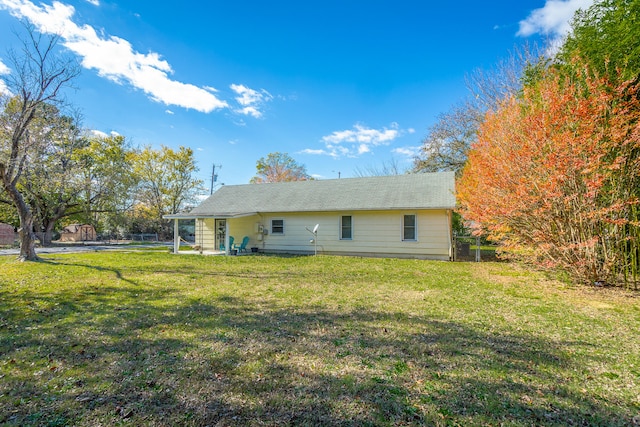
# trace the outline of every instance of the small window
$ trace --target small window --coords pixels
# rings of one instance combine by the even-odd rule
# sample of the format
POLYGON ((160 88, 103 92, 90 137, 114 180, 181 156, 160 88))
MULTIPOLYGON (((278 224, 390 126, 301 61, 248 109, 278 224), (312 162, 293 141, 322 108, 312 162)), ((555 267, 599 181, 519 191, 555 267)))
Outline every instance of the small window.
POLYGON ((271 233, 274 234, 284 234, 284 220, 282 219, 274 219, 272 220, 271 221, 271 233))
POLYGON ((408 241, 416 241, 416 215, 404 215, 403 220, 403 240, 408 241))
POLYGON ((342 216, 341 219, 341 239, 344 240, 348 240, 352 239, 352 216, 342 216))

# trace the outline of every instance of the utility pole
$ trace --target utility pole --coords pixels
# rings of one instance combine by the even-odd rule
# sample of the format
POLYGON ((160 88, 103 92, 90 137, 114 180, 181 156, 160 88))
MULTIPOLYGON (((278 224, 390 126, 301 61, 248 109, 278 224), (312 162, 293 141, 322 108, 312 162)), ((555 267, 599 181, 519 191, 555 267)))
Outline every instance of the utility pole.
MULTIPOLYGON (((213 192, 214 186, 217 181, 217 176, 215 172, 216 168, 216 165, 214 164, 213 164, 211 180, 210 196, 213 192)), ((221 169, 222 167, 221 165, 217 165, 218 168, 221 169)))

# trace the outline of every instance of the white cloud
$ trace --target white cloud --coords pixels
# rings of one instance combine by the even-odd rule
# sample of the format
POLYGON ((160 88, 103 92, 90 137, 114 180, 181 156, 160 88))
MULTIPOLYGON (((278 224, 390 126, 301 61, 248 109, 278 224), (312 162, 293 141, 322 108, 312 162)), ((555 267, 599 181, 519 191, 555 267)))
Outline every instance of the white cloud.
POLYGON ((89 3, 95 6, 100 6, 100 4, 99 0, 85 0, 89 3))
POLYGON ((94 129, 89 132, 94 136, 102 138, 107 138, 108 136, 108 134, 104 132, 99 130, 94 129))
POLYGON ((170 115, 174 115, 175 114, 172 110, 168 109, 164 111, 166 112, 165 113, 170 115))
POLYGON ((537 34, 549 36, 555 40, 559 39, 567 35, 570 30, 570 25, 575 12, 579 9, 585 9, 591 6, 595 0, 547 0, 544 6, 541 8, 533 10, 527 18, 519 23, 519 30, 516 35, 525 37, 537 34))
POLYGON ((357 123, 352 130, 337 131, 321 139, 326 143, 334 143, 355 142, 373 145, 379 145, 386 144, 398 137, 399 132, 397 123, 392 123, 391 129, 384 128, 381 130, 372 129, 357 123))
POLYGON ((358 146, 358 150, 357 151, 358 155, 364 154, 369 152, 371 151, 368 145, 363 143, 358 146))
POLYGON ((303 149, 305 150, 301 150, 300 153, 314 155, 329 155, 329 154, 326 150, 318 149, 303 149))
MULTIPOLYGON (((10 94, 10 92, 6 85, 6 82, 2 79, 0 77, 0 95, 6 94, 10 94)), ((1 59, 0 60, 0 76, 8 74, 12 73, 11 72, 11 70, 3 63, 1 59)))
POLYGON ((260 119, 264 114, 261 110, 262 106, 267 102, 273 99, 273 97, 270 93, 263 89, 259 91, 252 89, 240 84, 233 84, 229 87, 238 95, 235 99, 241 107, 234 110, 237 112, 244 115, 249 115, 260 119))
POLYGON ((0 58, 0 75, 6 74, 10 74, 11 71, 10 70, 3 62, 0 58))
POLYGON ((409 158, 413 158, 418 155, 422 147, 423 146, 408 146, 406 147, 401 147, 393 149, 392 151, 394 154, 398 154, 409 158))
POLYGON ((416 132, 412 129, 404 130, 400 129, 398 123, 393 122, 389 128, 385 127, 381 129, 373 129, 359 123, 354 125, 352 129, 337 131, 325 136, 320 140, 325 144, 325 149, 307 149, 302 151, 302 153, 316 155, 327 155, 335 158, 344 157, 356 157, 371 152, 374 147, 392 144, 393 141, 407 133, 411 133, 416 132))
POLYGON ((144 92, 152 99, 166 105, 173 105, 208 113, 217 109, 228 107, 227 103, 214 95, 215 90, 204 88, 174 80, 168 76, 174 72, 168 62, 155 52, 143 54, 134 50, 128 41, 118 37, 98 34, 94 28, 88 25, 79 26, 71 20, 75 12, 73 7, 56 1, 51 5, 38 6, 27 0, 0 0, 0 8, 8 10, 16 17, 29 20, 40 32, 59 34, 62 38, 64 46, 80 56, 84 67, 96 70, 99 75, 120 84, 127 83, 144 92))

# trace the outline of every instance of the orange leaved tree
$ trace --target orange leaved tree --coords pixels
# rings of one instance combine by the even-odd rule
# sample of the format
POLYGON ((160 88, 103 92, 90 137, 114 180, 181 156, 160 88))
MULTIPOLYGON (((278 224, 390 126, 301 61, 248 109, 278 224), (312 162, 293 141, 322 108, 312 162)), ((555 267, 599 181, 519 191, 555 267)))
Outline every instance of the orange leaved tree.
POLYGON ((458 185, 458 195, 461 215, 502 245, 506 251, 545 266, 563 268, 577 280, 598 283, 623 283, 637 287, 640 274, 640 89, 637 84, 627 83, 613 87, 603 80, 585 76, 578 82, 571 82, 550 71, 550 75, 519 95, 508 98, 495 111, 488 113, 479 131, 477 142, 471 148, 468 161, 458 185))

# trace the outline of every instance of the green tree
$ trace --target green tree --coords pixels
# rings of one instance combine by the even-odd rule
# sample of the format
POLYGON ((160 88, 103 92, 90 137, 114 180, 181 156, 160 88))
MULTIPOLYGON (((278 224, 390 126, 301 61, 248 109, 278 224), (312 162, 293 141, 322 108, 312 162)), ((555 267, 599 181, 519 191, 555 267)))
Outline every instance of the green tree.
POLYGON ((34 218, 34 225, 39 239, 44 246, 50 246, 54 229, 58 221, 81 203, 78 196, 80 188, 79 174, 83 166, 78 160, 76 154, 87 143, 81 137, 77 122, 70 117, 61 116, 55 107, 48 106, 49 114, 33 122, 47 127, 50 131, 37 133, 49 139, 42 143, 43 149, 35 153, 29 163, 25 165, 24 171, 19 183, 19 188, 31 208, 34 218))
POLYGON ((154 150, 149 147, 144 148, 136 157, 134 163, 134 171, 139 180, 138 193, 138 200, 149 209, 157 227, 155 231, 167 238, 170 234, 171 225, 169 221, 163 219, 163 215, 180 212, 189 204, 195 202, 196 195, 202 191, 203 182, 194 176, 198 169, 195 162, 193 150, 182 146, 176 151, 163 145, 160 150, 154 150))
MULTIPOLYGON (((19 53, 9 52, 9 62, 13 72, 4 80, 11 95, 3 95, 0 104, 0 184, 16 209, 20 220, 19 236, 20 244, 20 260, 38 260, 35 249, 34 218, 32 211, 19 186, 21 176, 34 155, 46 148, 45 144, 48 139, 38 134, 33 125, 41 113, 47 109, 42 106, 49 104, 58 106, 61 102, 61 91, 78 75, 78 65, 59 55, 55 48, 58 37, 45 38, 38 36, 32 27, 27 27, 27 37, 23 42, 23 50, 19 53)), ((47 131, 46 127, 39 127, 40 132, 47 131)))
POLYGON ((19 218, 17 214, 17 210, 8 196, 1 188, 0 190, 0 222, 12 225, 18 228, 19 224, 19 218))
POLYGON ((308 174, 304 165, 299 164, 291 157, 287 153, 277 152, 273 152, 264 157, 260 158, 257 162, 256 167, 256 171, 257 175, 250 180, 250 183, 254 184, 280 182, 295 181, 305 181, 313 178, 308 174))
POLYGON ((571 70, 576 57, 581 59, 577 66, 578 70, 583 69, 584 63, 588 65, 590 70, 600 76, 606 76, 613 81, 617 79, 625 80, 640 78, 640 0, 599 0, 586 10, 579 10, 576 14, 572 23, 572 31, 560 49, 558 59, 571 70))
POLYGON ((136 150, 132 148, 124 136, 118 135, 104 136, 92 134, 84 136, 88 143, 76 153, 76 157, 82 166, 79 176, 80 180, 80 189, 78 193, 82 205, 73 213, 79 221, 93 224, 100 231, 107 231, 113 234, 118 232, 124 220, 124 214, 134 205, 135 197, 135 190, 138 184, 138 175, 133 171, 137 155, 136 150))
POLYGON ((41 124, 50 130, 42 134, 49 139, 41 145, 46 148, 34 154, 25 168, 19 183, 19 187, 32 210, 35 228, 39 239, 45 247, 51 244, 53 233, 61 220, 68 217, 74 222, 91 223, 98 229, 109 228, 105 221, 131 207, 133 198, 132 191, 136 184, 135 175, 131 173, 131 163, 133 151, 122 136, 112 136, 106 137, 95 135, 80 128, 76 120, 67 116, 60 116, 54 107, 49 107, 50 113, 45 119, 34 120, 34 125, 41 124))

